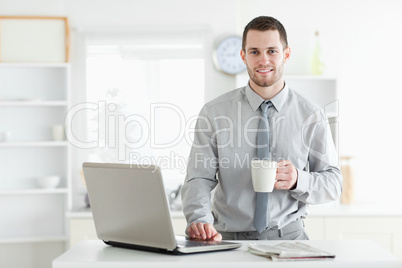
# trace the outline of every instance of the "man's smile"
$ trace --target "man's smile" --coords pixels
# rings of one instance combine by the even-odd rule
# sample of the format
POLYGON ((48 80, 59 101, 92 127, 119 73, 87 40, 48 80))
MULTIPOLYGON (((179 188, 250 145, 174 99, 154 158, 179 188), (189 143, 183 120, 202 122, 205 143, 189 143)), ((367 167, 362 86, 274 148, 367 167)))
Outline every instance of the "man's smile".
POLYGON ((263 74, 267 74, 273 71, 273 69, 271 68, 262 68, 255 70, 259 73, 263 74))

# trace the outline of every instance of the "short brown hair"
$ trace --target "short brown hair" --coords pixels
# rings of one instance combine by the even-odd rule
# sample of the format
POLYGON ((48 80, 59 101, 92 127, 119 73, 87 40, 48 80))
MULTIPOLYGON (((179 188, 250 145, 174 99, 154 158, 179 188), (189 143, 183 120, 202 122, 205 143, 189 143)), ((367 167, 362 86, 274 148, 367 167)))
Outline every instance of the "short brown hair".
POLYGON ((242 43, 242 48, 244 52, 245 50, 247 34, 249 30, 256 30, 261 31, 276 30, 279 32, 280 38, 284 49, 288 47, 287 34, 285 29, 283 25, 276 19, 272 17, 266 16, 260 16, 255 18, 247 24, 243 32, 242 43))

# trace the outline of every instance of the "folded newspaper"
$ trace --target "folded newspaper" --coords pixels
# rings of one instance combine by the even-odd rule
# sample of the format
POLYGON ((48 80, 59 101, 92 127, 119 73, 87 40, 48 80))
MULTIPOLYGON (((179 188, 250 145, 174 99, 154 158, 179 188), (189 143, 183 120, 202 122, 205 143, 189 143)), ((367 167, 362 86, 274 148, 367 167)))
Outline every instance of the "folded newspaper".
POLYGON ((315 248, 300 242, 284 242, 272 246, 267 244, 255 243, 249 244, 249 252, 257 255, 264 256, 270 258, 274 261, 298 261, 317 260, 334 259, 335 255, 315 248))

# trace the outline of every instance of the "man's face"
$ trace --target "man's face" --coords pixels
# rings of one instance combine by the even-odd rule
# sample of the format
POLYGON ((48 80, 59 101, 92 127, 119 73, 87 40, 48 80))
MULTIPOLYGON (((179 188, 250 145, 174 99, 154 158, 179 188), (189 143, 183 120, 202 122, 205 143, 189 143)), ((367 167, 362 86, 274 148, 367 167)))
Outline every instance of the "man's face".
POLYGON ((255 86, 262 87, 270 87, 275 85, 283 80, 282 76, 283 74, 284 64, 288 59, 290 55, 290 49, 288 48, 284 49, 280 39, 279 31, 275 30, 261 31, 251 30, 247 34, 245 51, 241 50, 241 56, 247 68, 250 78, 250 85, 253 89, 255 86))

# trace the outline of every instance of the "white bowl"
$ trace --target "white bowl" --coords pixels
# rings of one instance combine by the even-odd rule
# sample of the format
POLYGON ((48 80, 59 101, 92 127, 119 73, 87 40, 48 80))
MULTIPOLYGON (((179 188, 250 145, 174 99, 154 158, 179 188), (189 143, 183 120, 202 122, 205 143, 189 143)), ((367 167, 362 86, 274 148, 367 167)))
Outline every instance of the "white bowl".
POLYGON ((56 188, 59 184, 61 179, 60 176, 56 176, 56 175, 54 176, 47 176, 39 177, 37 180, 38 185, 42 188, 47 189, 52 189, 56 188))

